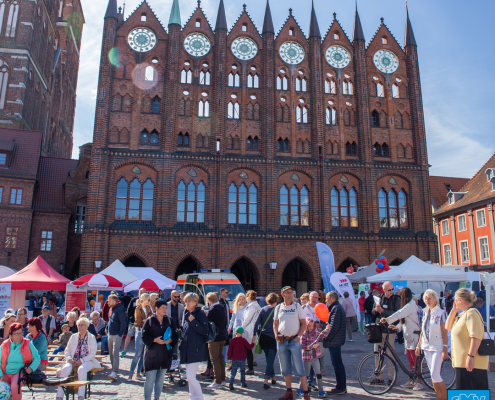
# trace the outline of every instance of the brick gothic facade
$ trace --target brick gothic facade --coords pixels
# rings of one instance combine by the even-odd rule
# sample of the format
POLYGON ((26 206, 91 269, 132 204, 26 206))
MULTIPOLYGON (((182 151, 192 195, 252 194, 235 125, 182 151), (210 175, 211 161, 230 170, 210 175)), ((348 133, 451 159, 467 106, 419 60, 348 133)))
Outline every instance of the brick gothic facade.
POLYGON ((73 131, 76 101, 76 93, 79 65, 79 55, 84 18, 80 0, 42 0, 32 1, 6 0, 0 2, 0 127, 42 131, 42 153, 47 156, 68 158, 72 157, 73 139, 73 131))
MULTIPOLYGON (((245 286, 265 293, 289 282, 301 290, 321 288, 321 277, 315 243, 322 240, 333 249, 337 268, 370 263, 383 248, 389 260, 398 262, 413 254, 425 260, 437 261, 436 236, 432 233, 431 202, 417 47, 408 17, 406 27, 406 43, 403 50, 383 21, 367 47, 357 11, 352 42, 348 38, 336 17, 325 35, 321 36, 313 9, 308 40, 291 13, 279 33, 275 34, 268 3, 261 35, 245 9, 229 31, 222 0, 214 29, 199 6, 182 28, 178 1, 174 0, 168 30, 163 27, 145 0, 125 22, 114 0, 110 0, 104 22, 89 191, 89 213, 82 246, 81 265, 83 273, 95 272, 95 261, 102 261, 102 269, 118 258, 127 265, 152 267, 172 278, 181 272, 216 267, 233 269, 245 286), (134 51, 128 44, 128 34, 136 27, 148 28, 156 37, 156 44, 150 51, 134 51), (332 44, 346 48, 351 60, 345 68, 334 68, 326 61, 325 53, 332 44), (394 73, 381 73, 372 59, 382 49, 394 52, 399 65, 394 73), (250 38, 258 48, 250 60, 241 60, 232 53, 234 39, 241 37, 250 38), (305 57, 296 64, 283 62, 281 46, 288 41, 298 43, 305 57), (204 45, 188 36, 193 33, 200 33, 204 45), (278 263, 275 271, 269 270, 269 261, 278 263)), ((146 41, 141 38, 132 43, 136 48, 146 41)), ((286 53, 292 58, 294 48, 286 53)))

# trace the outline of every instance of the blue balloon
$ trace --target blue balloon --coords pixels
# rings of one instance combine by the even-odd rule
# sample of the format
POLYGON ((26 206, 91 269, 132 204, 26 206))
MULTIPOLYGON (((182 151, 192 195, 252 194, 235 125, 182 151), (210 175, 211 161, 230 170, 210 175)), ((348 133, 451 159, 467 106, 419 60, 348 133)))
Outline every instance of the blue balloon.
POLYGON ((377 264, 377 267, 381 269, 385 268, 384 267, 384 264, 380 262, 380 263, 377 264))
POLYGON ((381 256, 380 259, 381 260, 385 259, 386 257, 385 256, 381 256))

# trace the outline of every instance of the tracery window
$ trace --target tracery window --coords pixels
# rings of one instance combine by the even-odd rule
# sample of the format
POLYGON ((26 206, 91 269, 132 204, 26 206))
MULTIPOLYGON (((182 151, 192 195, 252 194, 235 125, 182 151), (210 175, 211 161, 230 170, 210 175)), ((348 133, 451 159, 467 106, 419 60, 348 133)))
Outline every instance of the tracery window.
POLYGON ((331 191, 331 210, 332 226, 339 227, 358 227, 358 218, 357 197, 357 193, 353 187, 349 192, 346 188, 342 188, 340 191, 334 186, 331 191))
POLYGON ((398 194, 392 189, 387 193, 384 189, 380 189, 378 197, 379 203, 379 210, 380 228, 407 228, 408 224, 407 205, 407 196, 403 189, 398 194))
POLYGON ((248 188, 243 182, 238 188, 234 183, 231 183, 229 190, 229 200, 228 219, 228 223, 233 224, 248 224, 250 225, 257 224, 257 189, 254 183, 248 188))
POLYGON ((309 193, 305 185, 300 191, 295 184, 289 191, 286 185, 283 185, 280 191, 280 225, 305 226, 309 226, 309 193))
POLYGON ((203 182, 201 182, 196 186, 192 180, 187 186, 187 191, 186 186, 183 180, 181 180, 178 186, 177 209, 177 222, 204 223, 205 209, 205 186, 203 182))
POLYGON ((142 186, 137 178, 134 178, 129 186, 127 182, 123 177, 117 183, 116 203, 115 210, 115 219, 120 220, 141 220, 143 221, 152 220, 154 188, 154 183, 149 179, 147 179, 142 186))

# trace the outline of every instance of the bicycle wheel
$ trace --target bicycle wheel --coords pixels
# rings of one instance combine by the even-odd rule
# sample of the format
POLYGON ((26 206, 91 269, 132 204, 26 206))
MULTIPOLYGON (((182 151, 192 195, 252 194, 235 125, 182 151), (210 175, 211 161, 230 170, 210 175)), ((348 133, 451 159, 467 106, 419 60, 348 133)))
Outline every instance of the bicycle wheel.
MULTIPOLYGON (((447 389, 449 389, 453 387, 455 383, 455 371, 452 365, 452 360, 449 354, 449 357, 443 361, 440 374, 445 384, 447 389)), ((423 356, 421 364, 421 372, 423 381, 430 389, 434 390, 430 371, 427 364, 426 357, 423 356)))
POLYGON ((395 384, 397 377, 397 367, 393 359, 388 354, 382 354, 381 365, 378 365, 380 361, 380 355, 376 353, 371 353, 363 358, 358 367, 358 380, 362 388, 367 392, 373 395, 380 395, 388 392, 395 384))

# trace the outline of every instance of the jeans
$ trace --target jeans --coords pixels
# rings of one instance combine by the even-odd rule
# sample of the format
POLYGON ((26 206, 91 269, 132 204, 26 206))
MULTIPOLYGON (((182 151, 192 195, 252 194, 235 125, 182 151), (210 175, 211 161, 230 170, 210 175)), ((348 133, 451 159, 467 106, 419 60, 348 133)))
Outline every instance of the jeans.
POLYGON ((236 375, 238 370, 240 371, 241 383, 246 383, 245 374, 245 365, 246 361, 247 360, 244 359, 240 360, 232 360, 232 366, 231 371, 230 382, 229 380, 230 385, 233 385, 235 378, 236 375))
POLYGON ((120 354, 119 354, 121 346, 122 338, 121 336, 115 335, 108 335, 109 356, 111 361, 112 369, 112 371, 116 374, 118 374, 119 368, 120 354))
POLYGON ((225 379, 225 363, 223 362, 222 353, 225 341, 219 342, 212 342, 208 343, 208 347, 214 372, 215 378, 215 382, 220 385, 225 379))
POLYGON ((159 399, 162 392, 164 379, 167 369, 160 369, 156 370, 146 371, 146 380, 144 386, 144 396, 145 400, 152 400, 153 388, 154 390, 154 399, 159 399))
POLYGON ((222 356, 223 361, 224 365, 226 364, 228 348, 229 346, 227 345, 223 347, 222 356))
POLYGON ((142 370, 143 364, 143 359, 144 343, 142 340, 142 333, 141 331, 137 331, 135 337, 135 353, 131 363, 130 369, 129 376, 133 376, 136 366, 137 364, 137 373, 140 374, 142 370))
POLYGON ((365 314, 366 318, 366 323, 368 324, 372 324, 373 322, 372 316, 369 314, 367 313, 365 314))
POLYGON ((360 311, 360 322, 358 324, 358 331, 363 332, 364 332, 365 318, 365 313, 364 311, 360 311))
POLYGON ((197 373, 200 363, 186 364, 186 378, 188 382, 189 393, 190 395, 190 400, 204 400, 201 387, 197 379, 197 373))
POLYGON ((329 348, 332 364, 335 370, 336 382, 336 390, 346 390, 346 375, 345 368, 342 361, 341 351, 341 347, 331 347, 329 348))
MULTIPOLYGON (((64 347, 60 346, 58 348, 53 351, 54 356, 55 355, 59 353, 64 351, 65 349, 64 347)), ((49 360, 49 361, 53 361, 54 359, 54 357, 50 357, 49 360)))
POLYGON ((300 342, 293 340, 289 342, 285 339, 283 343, 277 343, 277 348, 281 370, 282 372, 282 376, 287 376, 292 375, 292 366, 294 369, 294 375, 300 377, 305 377, 306 375, 302 358, 302 351, 300 342))
POLYGON ((271 348, 267 348, 263 349, 265 355, 266 361, 266 368, 265 372, 264 379, 271 379, 275 377, 275 375, 274 364, 277 353, 277 349, 271 348))

